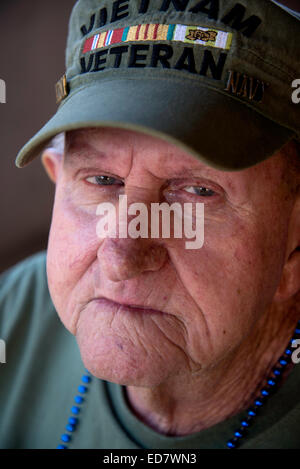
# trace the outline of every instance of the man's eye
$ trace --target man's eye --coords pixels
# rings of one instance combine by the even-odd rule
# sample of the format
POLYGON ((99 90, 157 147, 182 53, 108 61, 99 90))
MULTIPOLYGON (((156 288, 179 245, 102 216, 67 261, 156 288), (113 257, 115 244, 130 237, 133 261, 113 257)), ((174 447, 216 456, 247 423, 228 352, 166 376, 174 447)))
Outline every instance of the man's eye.
POLYGON ((117 183, 118 184, 123 184, 122 181, 118 180, 115 178, 103 175, 99 176, 93 176, 85 179, 87 181, 95 185, 112 185, 117 183))
POLYGON ((215 192, 205 187, 199 186, 186 186, 183 190, 190 193, 201 196, 206 196, 210 197, 214 195, 215 193, 215 192))

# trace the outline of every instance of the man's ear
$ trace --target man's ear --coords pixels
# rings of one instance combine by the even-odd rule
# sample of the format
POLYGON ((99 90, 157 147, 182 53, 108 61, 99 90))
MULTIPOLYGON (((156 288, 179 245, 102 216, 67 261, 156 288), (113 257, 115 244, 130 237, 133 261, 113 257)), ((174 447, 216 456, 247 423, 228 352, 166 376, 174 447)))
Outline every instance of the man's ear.
POLYGON ((299 195, 294 205, 290 220, 289 231, 286 254, 285 265, 284 265, 280 282, 275 294, 274 299, 277 302, 285 301, 291 298, 300 291, 300 195, 299 195))
POLYGON ((59 170, 62 163, 62 155, 54 149, 52 148, 47 148, 42 154, 42 163, 49 177, 52 181, 52 182, 56 183, 58 176, 59 170))

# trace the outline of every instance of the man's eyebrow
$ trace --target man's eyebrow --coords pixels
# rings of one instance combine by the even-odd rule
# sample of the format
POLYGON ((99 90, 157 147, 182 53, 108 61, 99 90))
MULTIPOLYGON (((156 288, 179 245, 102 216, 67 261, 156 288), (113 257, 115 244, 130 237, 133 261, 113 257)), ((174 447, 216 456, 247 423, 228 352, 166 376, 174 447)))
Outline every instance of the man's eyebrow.
POLYGON ((66 160, 69 163, 72 159, 72 163, 77 162, 96 160, 94 159, 103 157, 107 155, 107 151, 102 149, 98 149, 93 146, 87 142, 82 142, 78 143, 78 142, 74 143, 72 142, 68 144, 67 143, 65 152, 66 160))
POLYGON ((170 166, 170 171, 172 171, 172 177, 176 177, 180 178, 186 176, 199 176, 197 177, 205 176, 213 178, 217 176, 226 176, 225 172, 221 171, 222 170, 219 171, 216 169, 203 164, 204 165, 192 167, 183 167, 180 169, 173 170, 170 166))
POLYGON ((196 173, 200 175, 203 174, 207 173, 208 174, 212 174, 212 173, 209 169, 202 167, 196 167, 194 168, 182 168, 181 170, 177 170, 173 172, 173 176, 178 177, 187 176, 191 176, 195 174, 196 173))
MULTIPOLYGON (((109 149, 109 155, 108 154, 108 150, 98 150, 87 144, 85 145, 75 146, 68 151, 66 151, 67 157, 67 164, 74 166, 74 168, 85 163, 86 168, 81 168, 80 173, 86 169, 89 170, 94 169, 95 171, 101 167, 97 168, 97 164, 103 164, 103 160, 109 156, 110 164, 112 162, 112 158, 115 153, 115 149, 109 149)), ((224 176, 221 171, 216 173, 215 169, 204 165, 202 166, 189 168, 183 167, 179 169, 174 169, 171 165, 168 169, 170 175, 169 179, 188 177, 210 177, 213 179, 218 173, 219 177, 224 176)))

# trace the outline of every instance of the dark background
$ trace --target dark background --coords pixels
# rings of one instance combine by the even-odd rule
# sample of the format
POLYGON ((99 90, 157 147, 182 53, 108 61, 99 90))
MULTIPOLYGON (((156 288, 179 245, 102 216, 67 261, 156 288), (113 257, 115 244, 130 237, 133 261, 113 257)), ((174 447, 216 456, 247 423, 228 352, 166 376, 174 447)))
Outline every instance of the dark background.
MULTIPOLYGON (((7 90, 7 104, 0 104, 0 216, 0 272, 38 250, 46 249, 54 194, 54 186, 48 179, 39 158, 23 169, 17 169, 14 163, 18 151, 54 113, 56 109, 54 85, 65 72, 64 58, 69 16, 75 0, 0 0, 0 78, 6 82, 7 90)), ((281 1, 291 8, 300 10, 300 0, 281 1)))
POLYGON ((19 169, 13 164, 18 151, 29 138, 49 119, 56 109, 54 85, 65 72, 64 53, 69 15, 76 0, 0 0, 0 78, 6 82, 6 104, 0 104, 0 185, 1 189, 0 200, 1 229, 0 234, 0 271, 32 253, 46 248, 53 201, 54 187, 48 179, 39 159, 23 169, 19 169))

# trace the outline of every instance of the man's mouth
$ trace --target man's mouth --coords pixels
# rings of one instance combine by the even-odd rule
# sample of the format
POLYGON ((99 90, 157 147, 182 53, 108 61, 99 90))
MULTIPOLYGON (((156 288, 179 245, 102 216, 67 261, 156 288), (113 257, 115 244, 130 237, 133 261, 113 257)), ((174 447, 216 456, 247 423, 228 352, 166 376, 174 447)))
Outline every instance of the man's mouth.
POLYGON ((98 305, 104 308, 108 308, 111 311, 116 311, 116 310, 120 311, 144 314, 164 314, 164 312, 160 310, 155 309, 146 307, 147 306, 136 304, 129 304, 121 302, 117 302, 103 297, 97 297, 99 298, 94 298, 93 297, 92 302, 94 302, 98 305))

